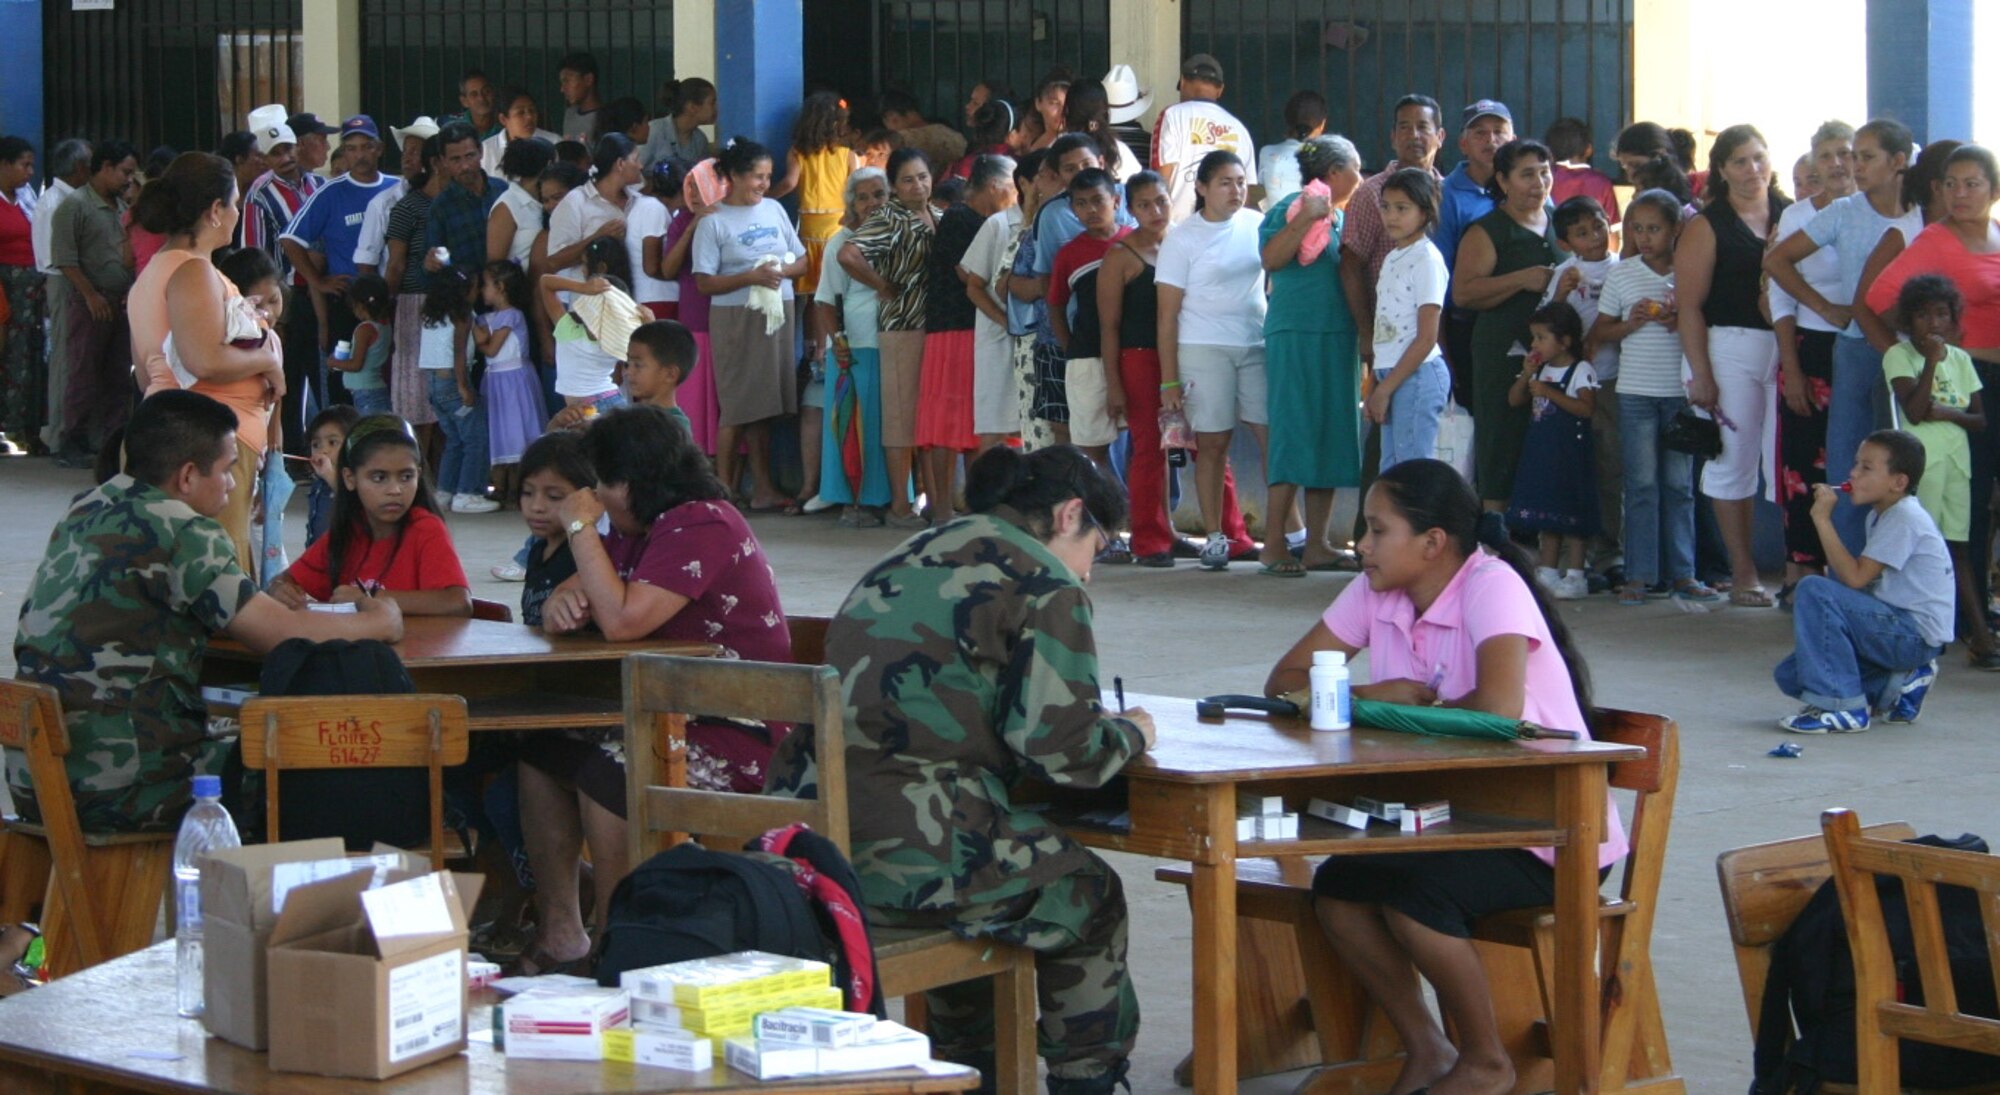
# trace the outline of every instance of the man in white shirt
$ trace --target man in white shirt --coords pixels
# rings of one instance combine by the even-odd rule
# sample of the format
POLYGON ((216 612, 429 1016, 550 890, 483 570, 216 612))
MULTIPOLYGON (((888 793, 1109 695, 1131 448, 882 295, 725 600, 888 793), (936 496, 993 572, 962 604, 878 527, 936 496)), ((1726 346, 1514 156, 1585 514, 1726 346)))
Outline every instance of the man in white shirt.
POLYGON ((88 179, 92 147, 87 141, 71 137, 57 144, 48 164, 50 182, 38 200, 31 221, 31 240, 37 267, 48 279, 45 294, 49 315, 48 370, 48 398, 42 440, 52 451, 58 447, 64 426, 63 403, 68 371, 68 357, 65 331, 69 302, 67 281, 51 262, 51 227, 56 210, 73 191, 88 179))
POLYGON ((1247 126, 1218 103, 1225 86, 1221 64, 1209 54, 1195 54, 1183 62, 1178 87, 1182 100, 1162 111, 1155 129, 1151 161, 1166 181, 1171 201, 1170 221, 1177 224, 1194 211, 1196 174, 1202 158, 1216 150, 1233 152, 1243 163, 1246 185, 1257 185, 1254 146, 1247 126))

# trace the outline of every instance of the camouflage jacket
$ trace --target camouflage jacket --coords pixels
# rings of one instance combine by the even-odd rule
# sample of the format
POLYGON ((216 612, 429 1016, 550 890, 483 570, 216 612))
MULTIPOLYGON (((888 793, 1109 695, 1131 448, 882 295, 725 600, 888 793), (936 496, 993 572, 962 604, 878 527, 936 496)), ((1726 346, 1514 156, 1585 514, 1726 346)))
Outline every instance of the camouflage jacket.
MULTIPOLYGON (((828 630, 825 657, 841 674, 846 708, 846 759, 854 861, 868 905, 934 910, 992 903, 1038 888, 1082 866, 1085 852, 1034 811, 1013 806, 1010 789, 1023 776, 1086 789, 1104 784, 1144 747, 1136 726, 1101 709, 1089 596, 1073 572, 1006 512, 966 517, 912 538, 870 571, 852 591, 828 630)), ((809 735, 794 734, 774 764, 773 793, 799 788, 809 762, 809 735)))
MULTIPOLYGON (((205 717, 197 679, 210 635, 226 628, 257 589, 239 566, 231 540, 220 525, 155 488, 121 475, 78 497, 55 529, 22 606, 14 648, 18 678, 52 685, 60 696, 72 745, 66 768, 86 828, 172 828, 187 803, 195 756, 203 750, 205 717)), ((24 758, 9 754, 6 778, 18 799, 33 804, 24 758)))

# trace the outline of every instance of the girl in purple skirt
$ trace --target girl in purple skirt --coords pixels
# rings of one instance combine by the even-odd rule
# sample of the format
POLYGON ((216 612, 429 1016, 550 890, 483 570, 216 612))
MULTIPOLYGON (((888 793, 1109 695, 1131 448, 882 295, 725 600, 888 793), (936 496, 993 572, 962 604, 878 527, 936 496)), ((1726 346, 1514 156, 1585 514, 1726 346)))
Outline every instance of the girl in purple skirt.
POLYGON ((541 436, 547 417, 538 379, 527 358, 529 332, 524 315, 530 298, 526 276, 516 264, 503 260, 489 264, 482 278, 481 299, 488 311, 478 319, 473 338, 487 362, 481 386, 481 402, 487 417, 490 460, 497 497, 510 501, 518 498, 520 460, 528 445, 541 436))

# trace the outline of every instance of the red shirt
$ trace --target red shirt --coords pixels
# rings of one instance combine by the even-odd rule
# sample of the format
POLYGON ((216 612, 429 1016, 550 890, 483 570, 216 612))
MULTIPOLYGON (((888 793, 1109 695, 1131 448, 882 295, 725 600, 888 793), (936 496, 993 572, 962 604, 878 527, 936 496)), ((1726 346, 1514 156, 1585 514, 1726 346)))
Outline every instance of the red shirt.
POLYGON ((1948 224, 1942 222, 1926 227, 1874 281, 1867 295, 1867 305, 1883 316, 1893 311, 1900 291, 1907 281, 1921 274, 1942 274, 1956 285, 1964 300, 1961 322, 1963 347, 1970 349, 2000 349, 2000 253, 1979 254, 1969 251, 1948 224))
POLYGON ((1096 358, 1099 349, 1093 276, 1112 246, 1133 230, 1120 225, 1111 238, 1097 239, 1087 231, 1075 237, 1058 251, 1053 263, 1047 291, 1048 305, 1051 309, 1063 309, 1064 318, 1072 332, 1072 358, 1096 358), (1072 295, 1082 289, 1087 279, 1092 295, 1088 301, 1078 295, 1075 311, 1068 308, 1072 295))
POLYGON ((378 542, 369 534, 365 520, 356 524, 337 583, 328 573, 331 536, 321 536, 286 572, 310 596, 323 602, 330 599, 335 586, 371 581, 390 591, 423 591, 470 587, 444 521, 429 509, 412 509, 396 537, 378 542))
POLYGON ((1568 198, 1581 195, 1593 198, 1605 209, 1610 224, 1620 223, 1620 212, 1612 180, 1602 173, 1588 167, 1558 163, 1552 168, 1553 180, 1550 194, 1552 203, 1559 205, 1568 198))
POLYGON ((33 251, 31 222, 26 213, 11 198, 0 198, 0 265, 31 267, 36 265, 33 251))

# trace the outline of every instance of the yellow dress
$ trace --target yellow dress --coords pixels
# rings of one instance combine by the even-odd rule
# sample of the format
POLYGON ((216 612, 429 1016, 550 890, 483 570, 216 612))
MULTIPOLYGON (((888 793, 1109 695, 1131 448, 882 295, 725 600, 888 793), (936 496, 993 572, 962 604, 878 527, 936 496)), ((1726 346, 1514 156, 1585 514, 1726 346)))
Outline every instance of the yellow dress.
POLYGON ((798 186, 800 215, 798 230, 806 249, 808 269, 799 286, 800 293, 809 295, 816 289, 827 243, 838 230, 844 212, 843 193, 853 163, 852 152, 844 146, 834 145, 817 152, 797 154, 801 166, 798 186))

